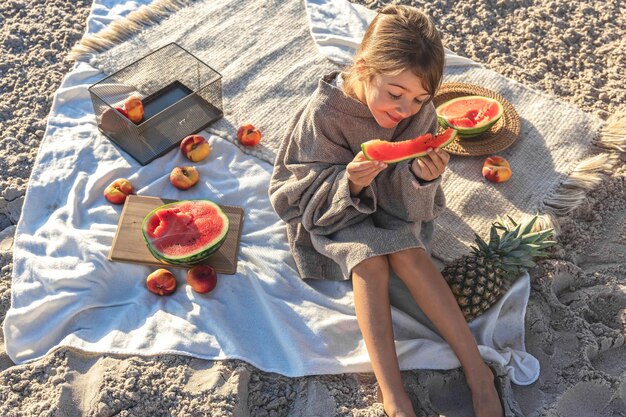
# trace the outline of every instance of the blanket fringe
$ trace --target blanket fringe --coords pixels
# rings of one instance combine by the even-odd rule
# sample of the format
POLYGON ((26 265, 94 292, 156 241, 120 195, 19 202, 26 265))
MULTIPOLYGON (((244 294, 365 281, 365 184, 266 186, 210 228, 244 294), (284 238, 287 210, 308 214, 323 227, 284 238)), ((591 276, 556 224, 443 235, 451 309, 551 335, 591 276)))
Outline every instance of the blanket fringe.
POLYGON ((123 19, 111 23, 108 28, 94 34, 87 34, 73 47, 69 54, 69 58, 76 61, 88 61, 92 56, 105 51, 131 38, 145 29, 160 22, 173 14, 179 10, 192 4, 195 0, 156 0, 154 3, 140 7, 139 9, 130 13, 123 19))
MULTIPOLYGON (((543 203, 549 216, 559 216, 566 215, 578 207, 585 200, 587 191, 592 190, 601 183, 604 175, 616 166, 620 159, 620 153, 626 152, 626 108, 622 108, 612 115, 602 128, 594 143, 598 147, 613 150, 614 152, 595 155, 580 162, 566 179, 553 194, 548 197, 543 203)), ((553 217, 552 224, 559 225, 553 217)))
POLYGON ((553 194, 546 199, 544 204, 550 213, 560 216, 568 214, 580 205, 586 197, 586 192, 596 187, 603 180, 603 174, 607 172, 615 166, 619 158, 616 154, 599 154, 586 159, 581 162, 577 165, 569 176, 553 194))
POLYGON ((622 152, 626 152, 626 108, 625 108, 618 111, 609 118, 604 126, 595 142, 596 146, 609 149, 613 149, 622 152))

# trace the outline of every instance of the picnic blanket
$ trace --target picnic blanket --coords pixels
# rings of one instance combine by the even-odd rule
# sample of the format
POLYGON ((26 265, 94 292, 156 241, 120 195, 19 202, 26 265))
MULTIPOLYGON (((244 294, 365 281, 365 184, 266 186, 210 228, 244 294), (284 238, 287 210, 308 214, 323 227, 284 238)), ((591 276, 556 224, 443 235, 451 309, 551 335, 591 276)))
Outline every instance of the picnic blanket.
MULTIPOLYGON (((86 40, 93 43, 92 53, 83 50, 89 61, 78 62, 55 95, 45 135, 31 175, 22 215, 16 229, 11 305, 4 323, 6 351, 16 364, 32 361, 59 347, 70 346, 91 352, 150 355, 172 352, 207 359, 239 358, 261 369, 289 376, 372 371, 355 316, 350 282, 302 281, 298 276, 286 240, 284 225, 270 207, 267 190, 273 165, 263 161, 271 158, 272 134, 266 134, 266 146, 252 156, 235 145, 232 134, 244 115, 256 115, 252 110, 261 94, 272 109, 258 109, 267 133, 284 125, 294 102, 305 99, 317 81, 315 70, 336 66, 317 50, 308 25, 306 6, 316 5, 326 22, 346 22, 338 26, 353 27, 344 14, 336 14, 337 1, 304 3, 299 0, 244 2, 236 1, 210 2, 158 1, 137 10, 148 1, 95 0, 88 22, 86 40), (172 188, 167 177, 172 168, 188 163, 177 149, 143 167, 98 132, 87 88, 113 69, 137 58, 152 46, 145 36, 164 25, 168 34, 158 46, 176 40, 204 59, 217 56, 213 47, 224 52, 222 66, 216 65, 224 76, 225 118, 204 133, 214 150, 206 162, 197 165, 202 182, 187 192, 172 188), (200 296, 184 285, 184 270, 171 269, 177 276, 180 288, 170 297, 159 297, 145 290, 145 277, 155 268, 107 261, 107 256, 122 208, 108 204, 101 195, 105 186, 117 177, 127 177, 134 185, 137 194, 174 199, 208 198, 223 204, 245 207, 238 270, 233 276, 220 276, 215 292, 200 296), (116 28, 117 39, 104 48, 88 35, 116 28), (189 23, 201 18, 203 35, 179 32, 180 28, 197 28, 195 24, 181 25, 177 18, 189 23), (284 67, 282 52, 298 48, 301 58, 284 67), (243 48, 235 40, 244 39, 256 48, 243 48), (293 74, 305 74, 310 83, 303 84, 293 74), (239 51, 240 60, 231 60, 230 48, 239 51)), ((524 348, 524 315, 530 287, 528 274, 522 275, 493 309, 469 324, 484 359, 505 366, 513 383, 530 384, 538 378, 539 362, 524 348)), ((394 278, 390 287, 395 338, 401 369, 451 369, 459 366, 457 358, 412 301, 400 281, 394 278)), ((346 4, 350 18, 365 21, 372 16, 362 8, 346 4)))
MULTIPOLYGON (((344 0, 316 0, 276 2, 261 2, 156 0, 151 7, 132 16, 126 23, 116 21, 109 30, 87 37, 75 51, 75 56, 110 74, 157 48, 175 40, 204 61, 218 67, 224 78, 224 105, 229 114, 212 126, 207 130, 240 146, 233 134, 242 123, 252 123, 264 131, 262 145, 251 149, 241 146, 242 151, 272 163, 279 143, 285 135, 290 114, 310 96, 320 75, 349 62, 374 11, 344 0), (239 18, 247 22, 234 33, 231 21, 239 18)), ((449 52, 443 81, 460 81, 486 87, 500 94, 514 106, 521 118, 521 134, 514 144, 499 154, 509 161, 514 172, 513 179, 503 184, 491 184, 480 175, 484 157, 454 156, 443 177, 442 185, 447 196, 447 207, 435 224, 433 255, 447 263, 467 253, 476 233, 485 236, 498 215, 509 215, 518 220, 537 213, 544 214, 545 227, 551 225, 553 219, 548 215, 562 215, 584 200, 585 191, 600 182, 601 174, 615 164, 616 156, 599 150, 593 143, 609 144, 602 120, 549 95, 539 92, 464 58, 453 55, 449 52), (554 123, 555 118, 569 123, 554 123)))

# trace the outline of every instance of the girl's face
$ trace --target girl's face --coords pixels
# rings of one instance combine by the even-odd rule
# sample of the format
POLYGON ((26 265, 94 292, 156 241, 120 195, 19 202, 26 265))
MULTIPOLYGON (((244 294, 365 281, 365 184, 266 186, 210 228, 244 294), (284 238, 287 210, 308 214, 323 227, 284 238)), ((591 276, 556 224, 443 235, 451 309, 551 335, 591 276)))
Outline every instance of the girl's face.
POLYGON ((397 75, 393 76, 383 74, 374 76, 371 80, 362 83, 362 88, 357 93, 359 100, 366 104, 379 125, 384 128, 393 128, 402 120, 415 114, 420 110, 424 102, 429 99, 430 95, 423 87, 421 78, 417 76, 409 70, 406 70, 397 75))

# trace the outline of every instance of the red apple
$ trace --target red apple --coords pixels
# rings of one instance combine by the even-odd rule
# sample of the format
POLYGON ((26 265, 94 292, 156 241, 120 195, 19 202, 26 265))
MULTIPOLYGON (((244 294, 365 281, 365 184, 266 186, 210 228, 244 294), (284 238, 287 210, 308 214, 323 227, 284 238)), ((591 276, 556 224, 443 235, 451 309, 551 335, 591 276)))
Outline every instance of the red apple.
POLYGON ((122 178, 118 178, 108 185, 105 189, 103 194, 108 201, 114 204, 123 204, 125 201, 128 195, 133 194, 133 189, 132 185, 128 179, 122 178))
POLYGON ((124 109, 127 113, 129 118, 133 123, 138 124, 140 123, 144 116, 144 109, 143 104, 140 98, 135 95, 131 95, 124 103, 124 109))
POLYGON ((210 154, 211 148, 209 143, 202 136, 198 135, 190 135, 183 139, 180 144, 180 148, 183 155, 193 162, 198 162, 206 158, 210 154))
POLYGON ((146 286, 148 290, 156 294, 161 296, 168 295, 172 294, 175 290, 177 285, 176 277, 172 273, 166 269, 160 268, 148 275, 146 279, 146 286))
POLYGON ((217 275, 215 269, 207 265, 198 265, 189 270, 186 277, 187 283, 191 286, 193 290, 199 293, 207 293, 213 290, 217 283, 217 275))
POLYGON ((128 119, 128 113, 124 109, 120 107, 113 108, 108 108, 103 111, 100 117, 100 127, 104 130, 112 133, 116 133, 120 132, 124 129, 126 121, 122 119, 120 115, 116 113, 116 111, 128 119))
POLYGON ((190 188, 196 184, 199 180, 199 174, 195 167, 189 166, 180 166, 173 169, 170 175, 170 180, 171 184, 177 188, 182 190, 186 190, 190 188))
POLYGON ((237 136, 240 143, 246 146, 253 146, 257 145, 260 141, 262 136, 260 131, 251 124, 245 124, 238 129, 237 136))
POLYGON ((510 165, 508 161, 502 157, 498 156, 489 156, 484 162, 482 170, 482 175, 488 180, 495 183, 499 183, 504 182, 510 179, 512 175, 512 171, 510 165))

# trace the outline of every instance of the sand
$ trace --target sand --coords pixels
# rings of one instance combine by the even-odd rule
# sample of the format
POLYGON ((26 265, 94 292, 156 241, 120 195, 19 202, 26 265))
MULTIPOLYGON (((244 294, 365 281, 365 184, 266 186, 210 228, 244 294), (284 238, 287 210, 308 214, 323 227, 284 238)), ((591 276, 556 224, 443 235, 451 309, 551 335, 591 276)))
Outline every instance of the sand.
MULTIPOLYGON (((527 387, 511 386, 505 377, 499 379, 510 415, 596 417, 626 416, 626 173, 623 162, 572 214, 559 219, 561 234, 553 255, 531 271, 532 289, 526 321, 528 351, 540 359, 542 370, 539 381, 527 387)), ((0 333, 0 415, 7 416, 340 416, 382 416, 382 406, 375 401, 376 384, 372 374, 329 375, 295 378, 262 372, 239 360, 215 362, 172 355, 154 357, 91 355, 64 348, 30 364, 15 366, 5 353, 3 337, 0 333)), ((433 1, 403 0, 426 9, 440 27, 446 46, 458 53, 486 63, 487 67, 604 118, 626 105, 626 18, 621 1, 572 2, 519 0, 433 1)), ((91 1, 35 0, 2 0, 0 10, 0 321, 10 306, 13 237, 22 206, 28 179, 44 130, 54 91, 73 64, 66 59, 69 49, 82 36, 91 1)), ((460 370, 403 372, 404 381, 421 415, 470 416, 469 395, 460 370)), ((360 2, 375 8, 381 1, 360 2)))

